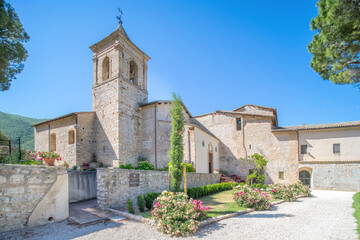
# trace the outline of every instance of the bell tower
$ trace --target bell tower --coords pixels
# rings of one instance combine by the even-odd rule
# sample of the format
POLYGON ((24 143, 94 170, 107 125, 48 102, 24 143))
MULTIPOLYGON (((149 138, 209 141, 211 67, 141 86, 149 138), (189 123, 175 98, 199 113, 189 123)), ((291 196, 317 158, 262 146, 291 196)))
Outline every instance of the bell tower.
POLYGON ((138 107, 148 101, 147 82, 147 62, 151 59, 147 55, 132 42, 122 26, 122 22, 120 17, 120 23, 116 30, 104 39, 89 47, 93 52, 94 75, 92 91, 93 95, 92 108, 96 114, 95 125, 94 124, 95 132, 96 157, 106 165, 111 166, 119 164, 135 163, 139 152, 141 152, 140 137, 141 114, 138 107))

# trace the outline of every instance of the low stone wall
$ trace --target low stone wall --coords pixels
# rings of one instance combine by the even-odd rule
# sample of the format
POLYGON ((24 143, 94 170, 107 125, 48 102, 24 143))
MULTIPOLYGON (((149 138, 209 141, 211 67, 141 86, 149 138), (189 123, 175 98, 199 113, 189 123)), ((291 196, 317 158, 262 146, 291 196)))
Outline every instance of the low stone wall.
POLYGON ((45 224, 51 221, 61 221, 65 219, 69 216, 68 192, 68 177, 66 169, 57 167, 34 166, 26 165, 8 165, 0 164, 0 232, 22 228, 27 226, 31 227, 45 224))
POLYGON ((69 201, 70 203, 82 201, 96 198, 97 197, 96 176, 96 172, 94 171, 68 171, 69 179, 69 201))
POLYGON ((347 162, 330 162, 322 163, 319 162, 315 163, 305 163, 299 164, 299 169, 304 168, 311 170, 311 189, 328 190, 353 191, 360 191, 360 162, 353 162, 355 163, 347 162))
MULTIPOLYGON (((137 196, 150 192, 159 192, 169 189, 169 179, 168 172, 156 171, 133 170, 117 169, 98 169, 97 174, 97 191, 98 189, 97 201, 100 208, 108 208, 108 207, 120 209, 126 209, 126 203, 129 197, 133 202, 136 208, 137 196)), ((215 173, 207 174, 209 173, 187 173, 187 187, 189 188, 218 183, 220 180, 220 175, 215 173)))

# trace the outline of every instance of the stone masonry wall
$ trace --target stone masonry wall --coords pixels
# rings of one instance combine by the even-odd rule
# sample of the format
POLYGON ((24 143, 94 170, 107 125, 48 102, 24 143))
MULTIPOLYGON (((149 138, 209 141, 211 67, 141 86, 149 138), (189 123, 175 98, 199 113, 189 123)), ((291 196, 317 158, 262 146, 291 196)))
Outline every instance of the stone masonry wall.
POLYGON ((96 146, 95 139, 94 127, 95 113, 91 112, 93 113, 84 113, 78 114, 78 121, 76 133, 76 162, 77 166, 82 166, 84 162, 90 163, 92 160, 99 159, 97 157, 93 159, 93 154, 96 154, 95 147, 96 146))
POLYGON ((329 162, 308 163, 304 162, 299 165, 299 171, 303 170, 301 169, 311 170, 311 188, 314 189, 329 190, 352 191, 360 192, 360 163, 359 161, 351 163, 352 162, 337 162, 327 161, 329 162))
POLYGON ((61 221, 67 218, 69 213, 68 208, 68 183, 67 172, 64 168, 40 166, 18 165, 8 165, 0 164, 0 200, 1 204, 0 213, 0 231, 5 231, 23 228, 27 226, 36 226, 48 223, 50 216, 56 221, 61 221))
MULTIPOLYGON (((99 207, 104 208, 108 208, 108 207, 120 209, 126 209, 126 203, 129 197, 133 202, 136 208, 137 196, 150 192, 159 192, 169 189, 169 183, 168 172, 158 171, 131 170, 119 169, 98 169, 97 174, 97 186, 98 194, 97 199, 99 207), (139 186, 135 187, 129 187, 129 175, 132 173, 139 173, 139 186)), ((188 188, 217 183, 220 181, 220 175, 215 173, 211 174, 203 173, 187 173, 187 186, 188 188)))
POLYGON ((35 132, 35 151, 49 151, 49 143, 51 134, 56 134, 56 148, 55 152, 59 154, 62 158, 62 162, 56 162, 57 165, 62 164, 64 160, 71 166, 76 165, 76 144, 68 144, 68 135, 70 130, 76 130, 76 116, 71 116, 41 125, 36 127, 35 132))

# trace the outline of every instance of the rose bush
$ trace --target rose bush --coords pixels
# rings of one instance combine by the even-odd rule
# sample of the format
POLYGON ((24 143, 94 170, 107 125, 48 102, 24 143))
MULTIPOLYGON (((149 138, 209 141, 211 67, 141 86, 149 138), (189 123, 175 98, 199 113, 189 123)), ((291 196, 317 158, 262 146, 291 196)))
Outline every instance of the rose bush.
POLYGON ((207 215, 208 213, 209 207, 205 207, 203 206, 203 202, 199 200, 192 200, 193 203, 196 211, 198 214, 197 220, 199 220, 199 221, 207 219, 207 215))
POLYGON ((292 188, 288 186, 284 185, 272 184, 274 185, 270 185, 269 187, 271 191, 272 196, 277 199, 281 199, 286 201, 288 202, 296 200, 296 195, 292 188))
POLYGON ((156 221, 158 230, 164 233, 169 234, 172 236, 189 236, 190 233, 196 232, 198 224, 200 219, 205 218, 207 214, 207 208, 204 209, 203 204, 199 201, 189 200, 185 193, 178 193, 174 194, 173 192, 163 191, 160 196, 156 199, 157 203, 154 205, 154 210, 150 213, 152 214, 152 218, 156 221))
POLYGON ((248 208, 252 208, 256 210, 266 210, 270 209, 271 205, 270 201, 270 197, 267 193, 262 193, 261 190, 254 189, 254 190, 250 188, 246 185, 242 186, 239 186, 235 188, 233 193, 234 195, 233 199, 237 202, 238 205, 244 207, 248 208))
POLYGON ((289 187, 293 189, 293 190, 297 196, 302 196, 306 197, 310 196, 311 192, 310 188, 302 184, 303 183, 299 180, 298 180, 293 184, 289 185, 289 187))

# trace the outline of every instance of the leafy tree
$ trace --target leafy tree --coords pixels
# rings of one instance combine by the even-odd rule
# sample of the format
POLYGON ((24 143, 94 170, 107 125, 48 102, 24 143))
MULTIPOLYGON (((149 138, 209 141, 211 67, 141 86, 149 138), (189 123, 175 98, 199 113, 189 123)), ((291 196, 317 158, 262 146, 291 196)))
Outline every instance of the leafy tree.
POLYGON ((246 180, 247 184, 252 185, 253 182, 260 183, 262 183, 265 179, 265 174, 264 176, 265 170, 265 166, 266 166, 268 161, 261 155, 260 155, 256 153, 255 154, 251 156, 243 161, 241 162, 244 164, 249 164, 253 166, 255 168, 254 169, 251 173, 246 180))
POLYGON ((173 99, 171 105, 170 115, 172 119, 172 130, 170 138, 170 153, 171 167, 171 190, 174 192, 179 192, 182 181, 182 171, 181 164, 183 160, 183 146, 182 135, 184 130, 184 126, 185 120, 183 114, 183 109, 182 104, 181 97, 173 93, 173 99))
POLYGON ((318 15, 310 21, 311 30, 317 31, 308 47, 309 52, 313 54, 312 60, 310 66, 325 80, 329 80, 336 84, 352 84, 359 87, 360 77, 360 0, 319 0, 316 5, 318 8, 318 15))
POLYGON ((22 43, 29 41, 29 37, 25 31, 14 9, 10 4, 5 2, 4 0, 0 0, 0 90, 3 91, 8 90, 11 84, 12 80, 16 79, 15 75, 19 73, 23 70, 24 64, 23 62, 28 58, 28 54, 22 43))

